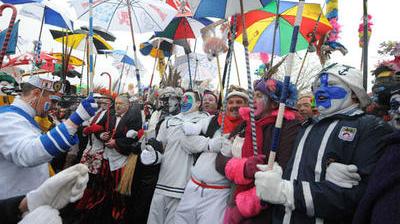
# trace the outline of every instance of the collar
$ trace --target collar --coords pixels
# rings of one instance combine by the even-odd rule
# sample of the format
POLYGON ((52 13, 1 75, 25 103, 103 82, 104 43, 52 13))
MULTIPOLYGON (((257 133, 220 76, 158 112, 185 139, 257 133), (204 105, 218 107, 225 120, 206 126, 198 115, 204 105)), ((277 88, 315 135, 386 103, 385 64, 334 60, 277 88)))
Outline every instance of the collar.
POLYGON ((350 117, 353 117, 362 114, 364 114, 364 111, 361 110, 359 104, 354 104, 346 108, 331 114, 324 116, 320 115, 320 116, 316 118, 316 122, 317 121, 327 118, 332 117, 338 115, 350 117))
POLYGON ((17 97, 17 99, 16 97, 11 105, 15 106, 21 109, 30 115, 32 118, 36 116, 36 112, 32 107, 31 105, 30 105, 19 97, 17 97))

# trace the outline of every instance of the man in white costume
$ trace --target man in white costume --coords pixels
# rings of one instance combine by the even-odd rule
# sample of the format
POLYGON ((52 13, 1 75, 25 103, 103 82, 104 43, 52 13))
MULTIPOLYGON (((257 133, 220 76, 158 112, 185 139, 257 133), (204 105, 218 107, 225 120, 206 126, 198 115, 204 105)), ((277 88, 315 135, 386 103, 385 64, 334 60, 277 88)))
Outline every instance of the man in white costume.
POLYGON ((161 125, 156 140, 149 140, 147 145, 143 144, 141 156, 141 162, 146 165, 153 165, 161 163, 160 173, 154 194, 152 200, 148 220, 148 224, 161 224, 166 223, 170 224, 175 223, 174 217, 176 209, 184 192, 184 189, 190 177, 190 170, 193 163, 193 154, 199 152, 194 149, 183 147, 181 142, 185 135, 183 129, 183 125, 189 122, 196 123, 209 116, 207 114, 199 111, 200 104, 201 100, 197 92, 187 91, 184 95, 181 107, 181 113, 175 116, 167 117, 161 125))
POLYGON ((22 95, 18 98, 9 106, 0 107, 0 147, 0 186, 0 199, 23 195, 36 188, 46 180, 49 176, 48 166, 47 162, 60 153, 66 152, 74 145, 78 143, 78 139, 76 133, 78 126, 95 114, 97 106, 92 96, 82 101, 76 111, 66 120, 46 133, 42 133, 39 126, 34 119, 35 116, 45 117, 51 106, 50 96, 54 94, 58 88, 60 83, 53 80, 32 76, 27 83, 24 83, 22 87, 22 95))

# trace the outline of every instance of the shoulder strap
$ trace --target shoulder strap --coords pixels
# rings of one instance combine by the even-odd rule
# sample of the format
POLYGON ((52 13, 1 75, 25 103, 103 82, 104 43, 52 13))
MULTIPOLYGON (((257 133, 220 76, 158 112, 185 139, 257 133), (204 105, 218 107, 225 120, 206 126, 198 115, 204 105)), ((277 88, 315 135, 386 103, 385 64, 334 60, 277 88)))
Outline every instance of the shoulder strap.
POLYGON ((11 112, 16 113, 22 116, 27 120, 33 125, 39 129, 40 129, 40 127, 36 121, 27 113, 23 110, 15 106, 11 105, 7 106, 4 106, 0 107, 0 113, 11 112))
POLYGON ((218 123, 218 115, 217 115, 213 117, 210 122, 206 132, 204 135, 205 137, 209 137, 212 138, 217 130, 221 127, 220 126, 218 123))

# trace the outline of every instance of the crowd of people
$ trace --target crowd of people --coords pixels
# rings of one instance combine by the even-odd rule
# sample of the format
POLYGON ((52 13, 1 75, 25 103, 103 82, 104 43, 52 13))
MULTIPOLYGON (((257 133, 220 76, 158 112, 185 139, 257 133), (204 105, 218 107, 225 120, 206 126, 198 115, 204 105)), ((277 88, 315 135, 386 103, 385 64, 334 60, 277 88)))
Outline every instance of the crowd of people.
MULTIPOLYGON (((362 85, 362 75, 354 67, 333 63, 317 73, 311 89, 299 94, 292 84, 283 92, 284 83, 274 78, 254 80, 254 101, 255 133, 252 133, 248 91, 238 86, 230 86, 226 96, 210 90, 184 89, 179 86, 165 86, 156 90, 149 90, 137 98, 124 93, 113 98, 110 94, 95 93, 82 100, 66 102, 53 80, 34 75, 20 87, 21 91, 10 105, 0 107, 0 184, 0 215, 3 223, 99 223, 197 224, 221 223, 228 224, 253 223, 400 223, 398 200, 400 193, 399 175, 400 83, 394 70, 389 77, 393 82, 375 82, 380 88, 374 88, 374 104, 362 85), (267 163, 273 142, 273 135, 279 111, 279 103, 282 98, 286 100, 275 162, 270 170, 267 163)), ((377 69, 375 76, 381 78, 377 69)))

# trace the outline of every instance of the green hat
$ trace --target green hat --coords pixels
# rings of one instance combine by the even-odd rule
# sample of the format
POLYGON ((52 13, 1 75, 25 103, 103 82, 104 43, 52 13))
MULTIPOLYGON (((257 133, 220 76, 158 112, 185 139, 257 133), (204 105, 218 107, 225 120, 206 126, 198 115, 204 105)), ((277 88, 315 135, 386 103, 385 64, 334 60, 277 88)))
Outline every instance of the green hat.
POLYGON ((0 82, 3 81, 5 81, 11 83, 15 86, 18 85, 18 84, 14 78, 10 75, 4 72, 0 72, 0 82))

